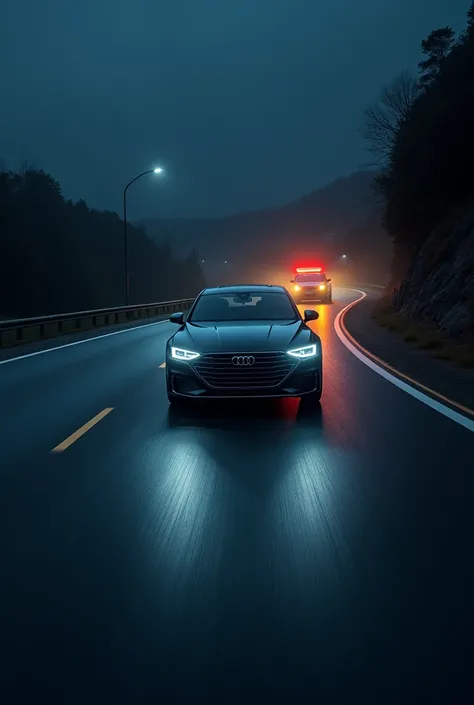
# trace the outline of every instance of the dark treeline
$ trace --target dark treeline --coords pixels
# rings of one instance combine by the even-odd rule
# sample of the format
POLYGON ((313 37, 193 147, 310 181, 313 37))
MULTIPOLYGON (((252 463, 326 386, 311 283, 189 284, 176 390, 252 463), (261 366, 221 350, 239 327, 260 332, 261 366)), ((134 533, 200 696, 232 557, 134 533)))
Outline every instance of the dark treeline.
POLYGON ((394 242, 393 280, 396 285, 403 278, 411 261, 432 231, 436 229, 447 232, 474 203, 474 1, 467 12, 467 27, 458 38, 450 26, 434 30, 420 43, 424 58, 419 64, 417 77, 404 72, 383 90, 378 103, 367 110, 364 133, 381 169, 376 181, 384 203, 384 225, 394 242))
MULTIPOLYGON (((123 222, 116 213, 90 209, 83 200, 76 203, 63 199, 59 183, 41 170, 26 168, 20 173, 0 171, 0 315, 11 317, 25 317, 125 305, 123 222)), ((147 237, 145 231, 129 224, 130 303, 144 303, 194 296, 204 284, 196 253, 181 262, 172 257, 169 247, 159 246, 147 237)))

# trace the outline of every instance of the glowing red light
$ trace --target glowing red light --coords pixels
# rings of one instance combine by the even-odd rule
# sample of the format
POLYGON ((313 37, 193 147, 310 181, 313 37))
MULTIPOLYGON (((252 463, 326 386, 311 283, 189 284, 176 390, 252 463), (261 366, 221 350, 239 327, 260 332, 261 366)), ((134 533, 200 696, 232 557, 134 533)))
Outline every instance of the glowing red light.
POLYGON ((310 267, 308 268, 296 268, 296 272, 299 273, 304 273, 319 272, 323 271, 321 267, 310 267))

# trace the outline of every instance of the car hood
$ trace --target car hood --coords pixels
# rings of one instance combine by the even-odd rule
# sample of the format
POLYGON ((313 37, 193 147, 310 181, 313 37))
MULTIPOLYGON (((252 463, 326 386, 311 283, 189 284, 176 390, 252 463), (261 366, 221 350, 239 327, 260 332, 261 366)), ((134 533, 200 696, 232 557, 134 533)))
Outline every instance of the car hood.
POLYGON ((200 352, 257 352, 270 350, 277 351, 310 343, 316 337, 303 321, 251 321, 240 324, 234 322, 198 323, 186 323, 173 337, 170 342, 175 346, 200 352))

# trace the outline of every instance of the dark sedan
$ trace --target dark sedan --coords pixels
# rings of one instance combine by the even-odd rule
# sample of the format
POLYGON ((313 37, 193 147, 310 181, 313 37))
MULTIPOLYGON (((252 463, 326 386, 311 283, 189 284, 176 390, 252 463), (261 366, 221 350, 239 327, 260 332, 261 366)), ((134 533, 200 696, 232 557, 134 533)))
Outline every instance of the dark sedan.
POLYGON ((233 286, 204 289, 196 299, 187 317, 180 313, 173 314, 170 320, 179 325, 179 330, 168 340, 166 352, 166 378, 169 402, 194 398, 304 397, 319 403, 322 391, 322 350, 320 338, 305 324, 319 317, 317 311, 305 310, 303 319, 285 287, 260 285, 256 286, 233 286))

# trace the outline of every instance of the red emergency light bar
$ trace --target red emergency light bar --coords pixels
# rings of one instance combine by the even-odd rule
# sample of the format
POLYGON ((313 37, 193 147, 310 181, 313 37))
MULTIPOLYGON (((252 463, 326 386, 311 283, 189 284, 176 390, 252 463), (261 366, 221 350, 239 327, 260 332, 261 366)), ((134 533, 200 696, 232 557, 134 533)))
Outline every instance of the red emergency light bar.
POLYGON ((315 267, 311 268, 296 268, 296 272, 299 273, 304 273, 319 272, 323 271, 321 267, 313 268, 315 267))

